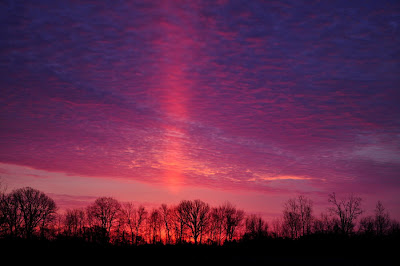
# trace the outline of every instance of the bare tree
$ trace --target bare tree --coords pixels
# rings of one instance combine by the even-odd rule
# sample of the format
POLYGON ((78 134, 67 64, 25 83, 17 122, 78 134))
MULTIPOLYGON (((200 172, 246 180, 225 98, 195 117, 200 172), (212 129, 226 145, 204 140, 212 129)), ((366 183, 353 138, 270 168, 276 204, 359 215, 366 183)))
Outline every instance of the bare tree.
MULTIPOLYGON (((206 238, 211 243, 221 245, 227 241, 231 241, 241 234, 243 240, 260 240, 270 235, 268 224, 260 215, 245 215, 244 211, 238 209, 228 202, 216 207, 211 208, 208 204, 200 200, 183 200, 177 206, 169 207, 165 204, 152 210, 149 215, 143 206, 136 207, 131 203, 127 203, 122 206, 116 199, 105 197, 99 198, 85 209, 68 209, 64 214, 57 214, 55 202, 46 195, 38 190, 28 187, 24 187, 7 194, 0 190, 0 236, 10 236, 30 238, 34 236, 41 236, 48 239, 54 239, 58 236, 80 237, 88 242, 103 243, 123 244, 158 243, 164 242, 168 244, 190 241, 195 244, 204 243, 206 238)), ((354 231, 355 223, 363 211, 361 207, 361 198, 352 194, 337 200, 336 193, 331 193, 328 200, 331 205, 329 209, 330 213, 322 213, 320 217, 313 217, 312 212, 313 205, 311 200, 302 195, 291 199, 284 203, 283 216, 272 221, 272 236, 297 238, 311 233, 318 234, 341 233, 347 236, 354 231)), ((358 232, 371 236, 375 234, 379 236, 390 234, 396 236, 400 234, 400 223, 391 219, 388 212, 380 201, 377 201, 374 215, 359 218, 358 232)))
POLYGON ((115 223, 115 227, 112 235, 112 239, 115 244, 127 244, 128 241, 127 236, 126 228, 127 224, 127 216, 125 212, 125 209, 121 206, 120 210, 117 213, 117 215, 115 223))
POLYGON ((121 204, 115 199, 111 197, 102 197, 97 199, 96 199, 94 203, 88 206, 87 211, 88 215, 90 215, 94 220, 96 225, 105 230, 109 236, 112 226, 116 220, 121 209, 121 204))
POLYGON ((64 217, 64 228, 65 228, 64 232, 67 236, 80 237, 83 235, 83 232, 85 224, 86 217, 85 212, 83 209, 67 209, 65 214, 64 217))
POLYGON ((359 197, 352 194, 348 196, 341 200, 336 200, 336 193, 331 193, 328 200, 334 207, 329 208, 330 212, 338 217, 340 222, 339 226, 342 233, 346 235, 350 234, 353 230, 355 225, 355 221, 360 214, 364 211, 361 208, 361 203, 362 199, 359 197))
POLYGON ((367 235, 373 235, 374 231, 374 218, 371 216, 361 217, 359 224, 359 232, 360 232, 367 235))
POLYGON ((381 201, 378 201, 375 210, 375 226, 376 232, 378 236, 381 236, 385 234, 390 225, 390 218, 389 214, 385 209, 381 201))
POLYGON ((148 243, 155 244, 161 242, 161 227, 162 223, 160 211, 157 209, 153 209, 150 213, 150 214, 147 220, 147 226, 146 231, 147 239, 148 243))
POLYGON ((160 213, 164 229, 165 229, 165 243, 167 244, 171 244, 171 229, 172 225, 171 223, 172 211, 168 207, 166 204, 162 204, 160 208, 160 213))
POLYGON ((306 197, 300 194, 297 198, 289 199, 284 205, 284 212, 283 210, 285 227, 288 228, 289 232, 291 238, 296 238, 310 233, 311 231, 312 222, 313 218, 312 213, 312 208, 313 204, 311 200, 306 197))
POLYGON ((337 223, 329 214, 325 213, 321 213, 319 218, 317 218, 313 219, 313 229, 314 233, 322 234, 326 234, 334 232, 334 228, 336 223, 337 223))
POLYGON ((20 233, 21 231, 26 238, 31 238, 36 228, 39 227, 44 228, 56 211, 56 205, 54 201, 42 192, 38 190, 28 187, 13 190, 9 195, 3 197, 2 204, 6 215, 10 233, 14 235, 20 233))
POLYGON ((185 238, 185 232, 187 227, 186 224, 186 218, 184 204, 181 203, 173 209, 173 220, 172 218, 173 224, 173 229, 175 238, 175 242, 180 244, 180 243, 184 242, 185 238))
POLYGON ((399 236, 400 234, 400 222, 396 220, 392 219, 390 222, 390 224, 388 230, 390 234, 399 236))
POLYGON ((311 231, 311 227, 313 218, 312 214, 313 208, 312 210, 313 205, 312 201, 306 197, 302 195, 299 195, 297 199, 299 207, 299 216, 300 220, 301 232, 302 235, 306 235, 310 233, 311 231))
POLYGON ((196 245, 199 241, 199 236, 201 243, 202 236, 208 223, 209 219, 208 212, 209 214, 210 209, 209 205, 200 200, 189 201, 185 200, 178 205, 178 208, 181 212, 183 220, 186 226, 190 229, 193 240, 196 245))
POLYGON ((301 219, 300 215, 299 206, 296 201, 296 199, 290 199, 284 204, 284 208, 283 215, 285 225, 289 230, 290 236, 291 238, 295 238, 299 237, 299 235, 301 228, 301 219))
POLYGON ((19 207, 19 202, 11 195, 2 194, 0 200, 0 204, 2 224, 2 230, 4 234, 12 236, 18 236, 22 232, 23 224, 23 216, 20 208, 19 207))
POLYGON ((245 225, 245 234, 246 238, 253 240, 259 240, 267 236, 268 230, 268 224, 261 218, 263 217, 253 214, 246 218, 245 225))
POLYGON ((129 229, 130 236, 130 240, 131 244, 135 243, 134 224, 134 217, 135 209, 133 203, 129 202, 128 202, 124 204, 123 204, 122 208, 125 216, 126 223, 129 229))
POLYGON ((64 215, 60 213, 57 213, 54 215, 54 219, 52 219, 51 223, 48 225, 50 233, 49 237, 56 239, 58 235, 59 236, 62 235, 63 231, 64 219, 64 215))
POLYGON ((281 218, 277 217, 278 218, 274 218, 271 222, 272 232, 271 232, 273 237, 278 238, 284 237, 283 222, 281 218))
POLYGON ((225 239, 229 241, 232 241, 234 237, 238 227, 241 226, 242 222, 244 219, 245 214, 243 210, 238 209, 230 203, 228 202, 223 206, 224 210, 224 218, 225 216, 224 223, 225 235, 225 239))
POLYGON ((123 204, 122 208, 126 227, 129 229, 130 239, 131 244, 133 244, 137 245, 142 238, 142 233, 144 225, 144 223, 146 220, 147 216, 147 212, 144 206, 141 205, 136 208, 135 208, 133 203, 129 202, 124 204, 123 204))
POLYGON ((147 213, 148 214, 144 206, 140 205, 136 210, 134 213, 133 222, 136 234, 134 235, 136 236, 135 241, 136 246, 141 238, 141 233, 143 225, 147 217, 147 213))
POLYGON ((223 236, 224 225, 225 215, 225 210, 224 206, 218 206, 220 207, 215 207, 211 208, 210 215, 210 239, 216 243, 216 244, 221 245, 223 236))

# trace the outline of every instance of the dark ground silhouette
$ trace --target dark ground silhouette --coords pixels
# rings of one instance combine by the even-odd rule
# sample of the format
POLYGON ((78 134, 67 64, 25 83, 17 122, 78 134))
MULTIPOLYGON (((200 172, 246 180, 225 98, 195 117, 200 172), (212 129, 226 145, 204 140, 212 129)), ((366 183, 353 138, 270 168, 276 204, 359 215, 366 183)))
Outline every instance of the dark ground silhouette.
POLYGON ((284 207, 282 219, 269 225, 261 216, 246 213, 229 203, 214 208, 201 200, 183 201, 176 206, 163 206, 148 211, 142 206, 135 207, 131 204, 122 204, 113 198, 101 197, 85 209, 68 210, 62 214, 58 214, 55 202, 43 193, 35 189, 28 187, 0 195, 0 253, 3 261, 10 261, 17 264, 86 264, 91 265, 102 264, 119 265, 264 265, 396 265, 400 262, 397 258, 400 239, 400 224, 391 218, 381 202, 376 205, 375 214, 356 219, 362 213, 361 198, 352 195, 340 199, 334 194, 330 195, 332 209, 330 214, 323 214, 319 217, 313 216, 311 200, 303 196, 288 200, 284 207))
POLYGON ((157 265, 264 265, 396 265, 400 262, 397 257, 399 238, 395 239, 382 239, 378 240, 364 239, 303 239, 299 240, 267 239, 260 241, 250 241, 246 243, 231 243, 220 246, 214 245, 196 245, 192 244, 174 245, 165 245, 117 246, 110 244, 100 244, 90 243, 77 239, 42 240, 12 239, 0 239, 0 245, 2 258, 22 263, 41 263, 52 264, 61 262, 69 264, 75 263, 92 265, 110 263, 115 266, 120 263, 132 265, 142 264, 157 265))

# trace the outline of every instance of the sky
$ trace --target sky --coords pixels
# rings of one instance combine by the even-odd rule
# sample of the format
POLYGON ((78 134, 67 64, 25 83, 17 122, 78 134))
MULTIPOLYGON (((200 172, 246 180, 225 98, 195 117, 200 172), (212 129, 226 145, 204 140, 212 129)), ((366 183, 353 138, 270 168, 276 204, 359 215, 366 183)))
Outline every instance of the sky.
POLYGON ((316 215, 327 209, 329 193, 336 192, 338 197, 353 193, 362 197, 365 214, 372 214, 377 201, 381 200, 393 218, 400 219, 400 1, 235 1, 0 1, 0 177, 9 190, 25 186, 37 188, 54 198, 61 209, 85 206, 99 196, 112 196, 119 200, 155 206, 161 203, 175 204, 184 199, 200 199, 214 206, 228 201, 245 210, 271 217, 280 215, 285 201, 302 193, 313 200, 316 215))

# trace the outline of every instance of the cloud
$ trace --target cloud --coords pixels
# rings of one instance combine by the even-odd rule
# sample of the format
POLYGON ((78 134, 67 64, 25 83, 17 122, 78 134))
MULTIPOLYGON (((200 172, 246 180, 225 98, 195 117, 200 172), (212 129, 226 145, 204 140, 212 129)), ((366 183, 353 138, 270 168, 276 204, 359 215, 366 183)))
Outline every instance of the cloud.
POLYGON ((306 191, 311 188, 319 192, 348 186, 352 189, 372 190, 371 183, 381 183, 382 187, 399 186, 394 177, 399 165, 397 140, 399 132, 398 77, 399 34, 395 24, 397 14, 394 6, 343 4, 336 6, 311 0, 307 6, 298 3, 231 1, 186 3, 136 1, 132 3, 112 4, 105 2, 95 6, 90 3, 42 3, 40 7, 29 3, 10 5, 2 18, 5 26, 0 30, 2 38, 0 59, 2 72, 0 151, 0 161, 74 175, 132 180, 154 184, 169 183, 168 178, 178 175, 181 186, 207 186, 261 191, 294 190, 292 184, 301 184, 294 189, 306 191), (375 144, 372 136, 380 136, 375 144))
POLYGON ((294 176, 277 176, 273 177, 263 177, 260 179, 268 181, 279 180, 312 180, 313 178, 306 177, 294 176))

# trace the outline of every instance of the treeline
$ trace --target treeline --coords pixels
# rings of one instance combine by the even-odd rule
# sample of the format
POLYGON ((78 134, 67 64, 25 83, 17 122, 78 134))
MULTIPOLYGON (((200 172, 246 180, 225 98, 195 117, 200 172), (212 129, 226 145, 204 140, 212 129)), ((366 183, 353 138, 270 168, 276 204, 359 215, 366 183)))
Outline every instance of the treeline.
POLYGON ((130 203, 122 203, 111 197, 101 197, 85 208, 69 209, 62 213, 58 213, 55 201, 41 191, 28 187, 24 187, 7 193, 3 192, 0 196, 0 238, 11 238, 61 240, 78 240, 87 243, 123 245, 129 246, 134 245, 153 244, 168 245, 190 243, 196 244, 219 245, 230 243, 266 241, 272 239, 278 239, 349 238, 360 237, 372 239, 380 239, 398 237, 400 230, 400 224, 391 218, 381 202, 377 202, 373 216, 362 216, 361 198, 354 195, 350 195, 339 199, 335 193, 329 195, 328 200, 331 206, 327 211, 318 216, 314 214, 312 200, 302 195, 290 199, 284 204, 282 216, 268 222, 259 215, 249 214, 229 203, 225 203, 219 206, 212 206, 200 200, 182 200, 179 204, 172 206, 162 204, 157 208, 147 209, 143 206, 130 203))

